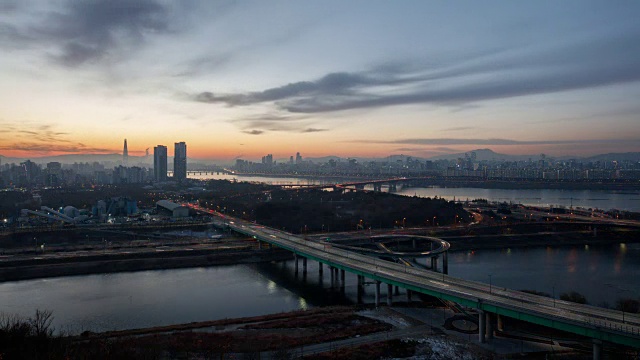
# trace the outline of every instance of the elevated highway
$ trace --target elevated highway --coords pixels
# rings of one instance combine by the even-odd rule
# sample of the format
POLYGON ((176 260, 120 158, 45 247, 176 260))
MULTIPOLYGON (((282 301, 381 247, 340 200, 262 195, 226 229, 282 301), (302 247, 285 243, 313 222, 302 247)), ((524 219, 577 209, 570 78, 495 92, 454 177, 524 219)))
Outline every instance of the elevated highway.
MULTIPOLYGON (((215 215, 215 224, 252 237, 259 241, 274 245, 292 252, 297 256, 316 261, 334 268, 374 280, 376 284, 376 304, 379 298, 379 287, 381 283, 404 288, 409 291, 429 295, 444 300, 452 301, 461 305, 477 309, 479 313, 479 339, 482 343, 486 340, 485 335, 491 335, 490 327, 496 315, 508 317, 580 335, 594 340, 594 359, 600 358, 601 346, 602 342, 606 342, 640 348, 640 315, 558 300, 453 277, 447 275, 378 259, 335 247, 328 243, 308 241, 301 237, 282 231, 199 208, 195 209, 215 215)), ((388 290, 388 303, 392 293, 388 290)))

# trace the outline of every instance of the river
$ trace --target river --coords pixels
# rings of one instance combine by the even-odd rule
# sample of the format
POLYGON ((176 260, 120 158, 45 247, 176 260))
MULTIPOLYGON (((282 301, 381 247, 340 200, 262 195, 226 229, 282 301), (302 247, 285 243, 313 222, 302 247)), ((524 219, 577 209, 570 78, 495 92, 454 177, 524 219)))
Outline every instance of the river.
MULTIPOLYGON (((571 190, 549 189, 492 189, 461 187, 435 187, 421 188, 417 187, 403 188, 399 187, 397 194, 406 196, 439 197, 449 200, 484 199, 491 201, 508 202, 540 206, 556 206, 594 208, 605 210, 613 209, 640 212, 640 191, 636 190, 623 191, 617 190, 571 190)), ((311 185, 333 183, 335 182, 325 179, 290 177, 247 176, 210 173, 201 175, 190 173, 191 177, 195 179, 216 179, 259 182, 270 184, 311 185)), ((373 190, 373 186, 369 185, 364 189, 373 190)), ((388 187, 383 187, 383 191, 387 191, 388 187)), ((352 181, 361 181, 358 178, 352 181)))
MULTIPOLYGON (((356 277, 348 274, 345 296, 331 289, 328 270, 322 279, 318 278, 317 264, 310 262, 306 282, 294 277, 292 262, 277 264, 264 264, 90 275, 0 283, 0 305, 4 314, 32 315, 37 308, 53 310, 56 328, 76 333, 86 330, 100 331, 155 326, 232 317, 251 316, 331 304, 348 304, 356 302, 356 277)), ((591 304, 614 304, 620 297, 640 298, 640 244, 615 244, 607 246, 546 247, 521 249, 483 250, 451 253, 449 264, 450 275, 476 281, 491 282, 493 286, 541 291, 558 297, 562 292, 575 291, 584 294, 591 304)), ((492 201, 503 201, 526 204, 575 206, 640 211, 640 192, 573 190, 517 190, 441 187, 399 189, 398 194, 409 196, 438 197, 461 200, 483 198, 492 201)), ((320 184, 326 181, 303 178, 248 177, 219 174, 212 178, 271 183, 306 184, 320 184)), ((373 288, 366 288, 365 301, 373 302, 373 288)))
MULTIPOLYGON (((331 304, 351 304, 357 301, 356 276, 348 274, 345 295, 331 288, 329 271, 325 268, 324 277, 319 279, 317 263, 310 262, 306 280, 302 281, 302 275, 294 276, 293 262, 274 263, 91 275, 0 283, 0 302, 4 313, 28 316, 34 313, 35 309, 48 309, 53 311, 55 328, 77 333, 85 330, 100 331, 143 327, 266 314, 331 304)), ((521 249, 487 250, 450 253, 449 275, 487 283, 491 280, 492 286, 541 291, 557 297, 563 292, 576 291, 584 295, 591 304, 615 304, 617 299, 625 297, 640 298, 640 244, 617 244, 605 246, 544 247, 521 249)), ((373 285, 367 285, 364 302, 373 302, 373 285)), ((406 299, 402 290, 401 302, 406 299)), ((382 287, 383 297, 387 287, 382 287)))

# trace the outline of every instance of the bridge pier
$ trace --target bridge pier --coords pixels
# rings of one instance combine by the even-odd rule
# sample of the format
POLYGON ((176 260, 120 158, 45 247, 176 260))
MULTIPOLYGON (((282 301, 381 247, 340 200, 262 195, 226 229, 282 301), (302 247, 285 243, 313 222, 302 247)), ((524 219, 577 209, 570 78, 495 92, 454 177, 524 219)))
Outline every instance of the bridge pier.
POLYGON ((393 289, 393 285, 391 284, 387 284, 387 304, 388 306, 392 306, 393 289))
POLYGON ((379 280, 375 280, 375 305, 377 308, 380 304, 380 286, 381 282, 379 280))
POLYGON ((298 258, 297 254, 294 253, 294 271, 297 276, 298 273, 298 258))
POLYGON ((599 360, 601 359, 602 351, 602 342, 601 340, 593 339, 593 360, 599 360))
POLYGON ((504 331, 504 327, 502 315, 498 314, 496 316, 496 325, 497 323, 496 330, 499 331, 504 331))
POLYGON ((493 338, 493 319, 494 317, 492 313, 487 312, 485 313, 486 317, 486 339, 488 340, 492 340, 493 338))
POLYGON ((406 293, 407 297, 407 301, 409 304, 412 300, 412 291, 408 289, 407 289, 406 293))
POLYGON ((442 270, 443 274, 448 274, 448 251, 444 251, 442 254, 442 270))
POLYGON ((323 273, 323 263, 321 262, 318 263, 319 273, 320 277, 322 277, 323 273))
POLYGON ((358 303, 362 303, 362 299, 364 291, 364 276, 360 275, 357 275, 357 301, 358 303))
POLYGON ((333 289, 335 285, 335 272, 333 270, 334 268, 330 266, 329 265, 329 269, 331 278, 330 283, 331 281, 331 289, 333 289))
POLYGON ((431 258, 431 270, 437 272, 437 256, 431 258))
POLYGON ((303 274, 306 275, 307 271, 307 259, 306 257, 302 257, 303 270, 303 274))
POLYGON ((397 286, 395 286, 394 290, 394 294, 395 296, 399 296, 400 295, 399 291, 399 287, 397 286))
POLYGON ((340 289, 341 293, 344 293, 345 291, 345 271, 346 270, 342 269, 340 271, 340 289))
POLYGON ((259 239, 258 241, 258 249, 261 250, 262 248, 262 243, 259 239))
POLYGON ((478 310, 478 330, 479 342, 481 343, 485 343, 486 341, 485 334, 486 336, 486 319, 485 314, 483 310, 478 310))

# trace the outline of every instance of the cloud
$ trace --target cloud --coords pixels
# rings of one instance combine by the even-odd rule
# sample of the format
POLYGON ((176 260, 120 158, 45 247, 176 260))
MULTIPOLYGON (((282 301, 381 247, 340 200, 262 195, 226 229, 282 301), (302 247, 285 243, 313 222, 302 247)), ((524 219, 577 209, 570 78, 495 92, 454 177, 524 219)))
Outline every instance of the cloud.
POLYGON ((19 151, 23 151, 43 153, 57 152, 70 153, 109 153, 114 151, 113 149, 109 149, 90 147, 80 143, 65 145, 60 145, 26 142, 18 142, 13 144, 0 145, 0 150, 19 151))
POLYGON ((274 114, 262 114, 232 119, 230 122, 235 123, 246 123, 259 121, 266 122, 293 122, 303 120, 308 117, 303 115, 279 114, 274 114))
POLYGON ((264 133, 264 131, 260 130, 246 130, 248 131, 244 131, 242 132, 248 134, 253 135, 260 135, 264 133))
POLYGON ((262 134, 266 132, 265 130, 276 132, 285 131, 283 132, 308 133, 328 131, 328 129, 321 128, 317 128, 310 126, 311 122, 307 120, 307 116, 293 115, 287 114, 285 115, 275 113, 271 114, 264 114, 229 120, 229 122, 236 124, 247 134, 256 135, 262 134))
POLYGON ((454 138, 410 138, 406 139, 386 140, 353 140, 348 142, 357 143, 390 144, 434 145, 442 145, 446 146, 455 145, 481 145, 504 146, 539 145, 581 144, 595 144, 616 142, 624 143, 634 142, 638 140, 618 139, 596 139, 574 140, 536 140, 528 141, 496 138, 492 139, 477 139, 470 138, 466 139, 454 138))
POLYGON ((19 4, 20 5, 18 0, 3 0, 0 4, 0 11, 3 13, 10 13, 15 11, 19 8, 19 4))
POLYGON ((302 133, 306 133, 321 132, 328 131, 328 129, 312 128, 308 128, 301 131, 302 133))
POLYGON ((446 132, 453 131, 461 131, 475 129, 475 127, 467 126, 463 126, 459 127, 454 127, 443 129, 441 130, 444 131, 448 131, 446 132))
POLYGON ((584 39, 572 42, 549 42, 542 45, 509 49, 492 54, 482 54, 475 57, 454 60, 437 65, 416 62, 413 66, 381 66, 368 71, 330 73, 318 79, 290 83, 256 92, 219 94, 209 91, 200 92, 191 96, 194 101, 231 106, 246 106, 270 102, 278 110, 293 113, 316 113, 411 104, 432 104, 449 105, 458 110, 473 102, 529 95, 550 93, 640 81, 640 32, 636 30, 625 33, 584 39))
POLYGON ((392 73, 352 73, 341 72, 337 73, 330 73, 315 81, 305 81, 290 83, 280 87, 272 88, 259 92, 254 92, 242 94, 225 94, 219 95, 206 91, 194 95, 192 99, 199 102, 212 103, 220 103, 232 106, 250 105, 267 102, 275 102, 283 100, 302 99, 320 96, 330 97, 335 96, 358 96, 357 89, 361 87, 404 84, 418 80, 404 75, 400 76, 392 73))
POLYGON ((2 122, 0 125, 3 128, 2 133, 10 133, 9 137, 20 140, 23 139, 27 141, 34 141, 46 143, 68 143, 72 142, 64 137, 69 134, 67 132, 53 131, 53 126, 46 124, 34 126, 34 125, 26 123, 22 123, 20 128, 17 127, 8 123, 2 122))
POLYGON ((171 32, 170 10, 160 3, 152 0, 92 0, 90 1, 67 1, 63 7, 34 13, 42 17, 27 24, 0 24, 0 37, 23 46, 36 44, 46 48, 54 47, 52 58, 57 62, 70 68, 107 59, 117 59, 138 48, 149 35, 171 32))
POLYGON ((30 151, 42 153, 54 152, 75 153, 96 153, 113 152, 113 149, 107 149, 88 146, 83 143, 74 141, 67 138, 68 133, 55 130, 55 126, 50 124, 43 124, 35 125, 27 122, 23 122, 17 127, 8 122, 0 122, 0 127, 2 127, 3 138, 6 139, 0 147, 0 150, 17 151, 30 151))

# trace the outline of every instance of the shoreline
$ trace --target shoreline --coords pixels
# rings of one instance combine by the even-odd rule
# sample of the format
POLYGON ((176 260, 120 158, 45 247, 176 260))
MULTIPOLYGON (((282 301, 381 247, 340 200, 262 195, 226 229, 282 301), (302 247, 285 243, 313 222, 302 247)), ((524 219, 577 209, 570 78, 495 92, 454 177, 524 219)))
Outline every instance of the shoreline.
POLYGON ((289 252, 282 250, 268 250, 233 249, 227 250, 203 251, 199 252, 189 251, 182 251, 171 254, 167 252, 161 252, 129 257, 102 255, 90 256, 82 258, 58 259, 64 261, 45 261, 33 260, 17 261, 15 265, 4 266, 0 267, 0 283, 44 278, 125 272, 130 272, 152 270, 161 270, 255 263, 286 260, 292 258, 289 252))
MULTIPOLYGON (((219 266, 289 260, 293 257, 288 251, 276 249, 266 250, 257 250, 244 247, 219 250, 186 250, 133 254, 100 254, 98 251, 93 255, 72 258, 27 259, 7 262, 0 265, 0 283, 44 278, 156 270, 166 270, 186 268, 219 266)), ((605 245, 624 243, 640 243, 640 236, 629 237, 628 234, 619 234, 608 232, 602 232, 596 237, 585 237, 585 232, 581 231, 570 234, 561 234, 550 236, 532 236, 532 234, 517 234, 497 238, 491 235, 445 236, 440 237, 452 244, 450 251, 454 253, 475 250, 496 250, 514 248, 557 247, 605 245), (477 238, 486 238, 479 242, 477 238)))
MULTIPOLYGON (((432 186, 445 187, 464 187, 494 189, 517 190, 545 189, 570 190, 606 190, 610 191, 629 190, 640 191, 640 182, 629 180, 616 180, 612 179, 608 180, 588 181, 556 180, 546 180, 495 179, 487 179, 456 177, 436 176, 428 178, 422 177, 414 178, 407 176, 405 182, 411 184, 406 186, 407 188, 416 187, 428 187, 432 186)), ((372 175, 368 176, 346 175, 327 175, 291 174, 249 173, 235 172, 227 174, 232 176, 255 177, 290 178, 298 178, 310 180, 316 179, 324 181, 335 180, 357 181, 378 180, 387 178, 387 176, 372 175)), ((216 179, 198 179, 196 180, 217 180, 216 179)))
POLYGON ((460 252, 472 250, 495 250, 515 248, 556 247, 587 246, 598 245, 608 245, 624 243, 640 243, 640 231, 635 231, 633 237, 628 234, 620 234, 613 232, 601 232, 595 237, 584 237, 591 232, 587 231, 570 233, 548 234, 535 236, 531 234, 515 234, 501 237, 477 235, 459 236, 444 236, 438 237, 452 244, 449 252, 460 252), (479 243, 477 239, 485 237, 487 238, 479 243))

